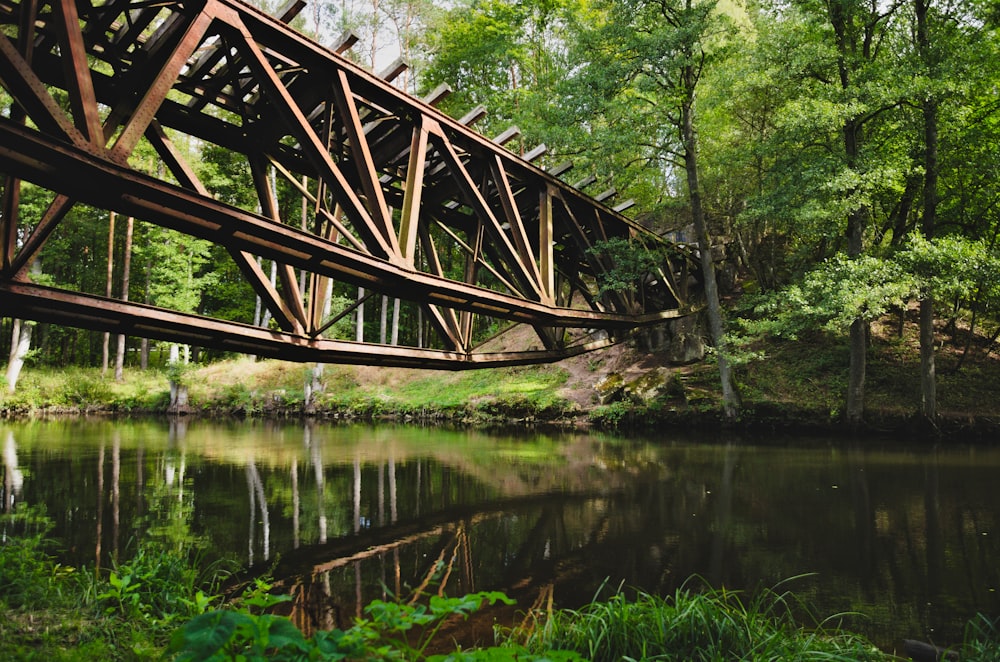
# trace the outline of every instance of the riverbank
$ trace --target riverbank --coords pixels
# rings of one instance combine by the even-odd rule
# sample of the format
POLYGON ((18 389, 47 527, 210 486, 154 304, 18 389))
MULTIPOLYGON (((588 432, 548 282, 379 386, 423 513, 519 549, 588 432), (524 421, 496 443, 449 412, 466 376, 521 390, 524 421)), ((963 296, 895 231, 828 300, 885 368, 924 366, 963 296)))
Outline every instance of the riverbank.
MULTIPOLYGON (((744 406, 737 420, 723 420, 715 367, 710 358, 683 365, 672 364, 666 354, 642 351, 628 343, 550 365, 457 372, 327 365, 314 382, 313 366, 245 357, 188 368, 180 374, 189 399, 175 414, 250 417, 313 417, 329 420, 380 420, 478 426, 517 425, 587 428, 643 433, 671 426, 713 432, 723 428, 756 436, 780 434, 854 434, 841 422, 849 353, 843 341, 819 335, 793 341, 777 341, 753 347, 756 359, 738 366, 737 375, 744 406)), ((985 339, 956 337, 940 347, 937 358, 939 418, 932 422, 920 417, 919 350, 912 332, 889 323, 874 326, 868 366, 864 431, 898 438, 990 442, 1000 433, 1000 403, 994 391, 1000 380, 1000 362, 985 339)), ((76 368, 59 370, 28 367, 15 394, 0 398, 0 416, 19 417, 68 414, 159 415, 170 411, 170 386, 166 371, 127 369, 121 383, 95 369, 76 368)))

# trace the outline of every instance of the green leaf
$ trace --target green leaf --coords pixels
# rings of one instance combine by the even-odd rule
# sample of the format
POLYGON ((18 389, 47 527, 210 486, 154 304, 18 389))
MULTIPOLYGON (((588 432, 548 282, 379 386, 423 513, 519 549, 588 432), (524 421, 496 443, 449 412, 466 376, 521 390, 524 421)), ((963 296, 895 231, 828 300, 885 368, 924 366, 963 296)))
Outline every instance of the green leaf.
POLYGON ((272 616, 270 617, 260 617, 262 622, 267 627, 267 649, 283 650, 287 648, 293 648, 299 651, 307 651, 306 640, 302 633, 288 618, 272 616))
POLYGON ((169 648, 170 652, 179 653, 178 660, 203 660, 212 659, 233 637, 238 627, 251 618, 247 615, 228 611, 213 611, 197 616, 172 635, 169 648))

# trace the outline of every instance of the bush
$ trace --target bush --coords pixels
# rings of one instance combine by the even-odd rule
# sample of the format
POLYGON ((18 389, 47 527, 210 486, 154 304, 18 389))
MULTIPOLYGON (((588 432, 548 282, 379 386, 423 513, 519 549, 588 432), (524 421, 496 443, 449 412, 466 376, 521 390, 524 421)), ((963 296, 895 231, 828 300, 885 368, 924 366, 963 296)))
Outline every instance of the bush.
POLYGON ((66 404, 82 406, 108 403, 112 398, 112 391, 108 383, 97 374, 80 371, 73 371, 67 374, 63 398, 66 404))

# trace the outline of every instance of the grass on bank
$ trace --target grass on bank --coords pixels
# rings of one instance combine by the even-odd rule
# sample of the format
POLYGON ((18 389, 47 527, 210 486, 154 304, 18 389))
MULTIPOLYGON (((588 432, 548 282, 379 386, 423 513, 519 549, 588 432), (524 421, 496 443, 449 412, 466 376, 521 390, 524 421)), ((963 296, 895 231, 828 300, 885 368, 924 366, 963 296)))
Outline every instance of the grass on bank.
POLYGON ((169 383, 164 371, 128 369, 122 382, 116 382, 111 371, 102 377, 100 368, 72 367, 62 368, 28 367, 23 370, 14 393, 0 392, 0 408, 23 411, 66 408, 83 409, 96 407, 111 408, 122 411, 166 409, 169 399, 169 383))
MULTIPOLYGON (((570 407, 557 393, 567 377, 564 370, 546 365, 473 371, 451 372, 326 365, 321 378, 322 390, 315 395, 315 407, 349 415, 370 416, 385 413, 407 414, 425 411, 491 414, 500 411, 526 417, 542 413, 557 414, 570 407)), ((116 382, 111 374, 102 376, 98 368, 28 368, 24 370, 15 393, 0 396, 0 408, 18 411, 67 408, 104 408, 122 412, 165 411, 169 404, 169 382, 167 372, 158 369, 142 370, 127 368, 122 382, 116 382)), ((306 383, 312 378, 313 365, 243 357, 187 367, 181 375, 192 408, 253 415, 271 411, 300 409, 304 405, 306 383)))
MULTIPOLYGON (((802 627, 790 616, 802 608, 789 593, 763 592, 746 602, 740 594, 719 589, 691 590, 685 587, 664 598, 641 593, 633 599, 620 594, 577 610, 552 610, 530 613, 523 627, 497 632, 497 641, 460 651, 454 641, 434 641, 446 620, 464 619, 490 604, 511 602, 500 593, 479 593, 458 598, 434 597, 418 602, 373 601, 365 610, 365 615, 346 630, 323 631, 306 638, 288 619, 268 611, 288 598, 269 595, 266 584, 258 583, 240 598, 225 605, 213 595, 225 573, 214 568, 203 574, 195 559, 177 556, 164 549, 140 548, 131 560, 101 572, 63 567, 50 556, 46 534, 51 523, 39 511, 30 509, 0 516, 0 606, 6 617, 0 621, 3 660, 93 660, 336 660, 340 659, 455 660, 683 660, 687 661, 842 660, 881 662, 897 659, 861 637, 836 627, 802 627)), ((956 649, 965 662, 1000 660, 1000 634, 996 623, 980 616, 969 625, 966 642, 956 649)))

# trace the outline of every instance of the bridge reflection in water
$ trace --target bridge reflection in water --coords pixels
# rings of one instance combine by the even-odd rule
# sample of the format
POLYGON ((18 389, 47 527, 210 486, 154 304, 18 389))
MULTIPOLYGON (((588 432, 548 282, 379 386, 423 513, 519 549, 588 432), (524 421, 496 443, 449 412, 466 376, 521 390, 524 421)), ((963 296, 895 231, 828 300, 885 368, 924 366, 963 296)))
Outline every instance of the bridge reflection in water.
POLYGON ((219 424, 197 421, 168 429, 161 423, 59 422, 3 425, 4 502, 46 506, 66 563, 91 566, 129 558, 136 540, 184 553, 196 551, 207 560, 235 556, 246 567, 241 579, 268 572, 280 590, 294 594, 294 619, 306 629, 347 624, 370 600, 397 595, 406 600, 418 589, 455 596, 473 590, 503 590, 517 598, 522 611, 551 589, 556 605, 575 606, 621 585, 668 594, 695 574, 717 587, 751 590, 806 573, 817 573, 788 586, 822 615, 854 611, 861 615, 850 623, 887 647, 908 636, 949 644, 960 638, 965 621, 977 611, 1000 614, 1000 516, 995 507, 995 475, 1000 466, 1000 450, 884 447, 874 438, 858 449, 815 443, 806 445, 694 444, 678 437, 648 441, 615 440, 594 435, 512 436, 414 428, 246 423, 219 424))

